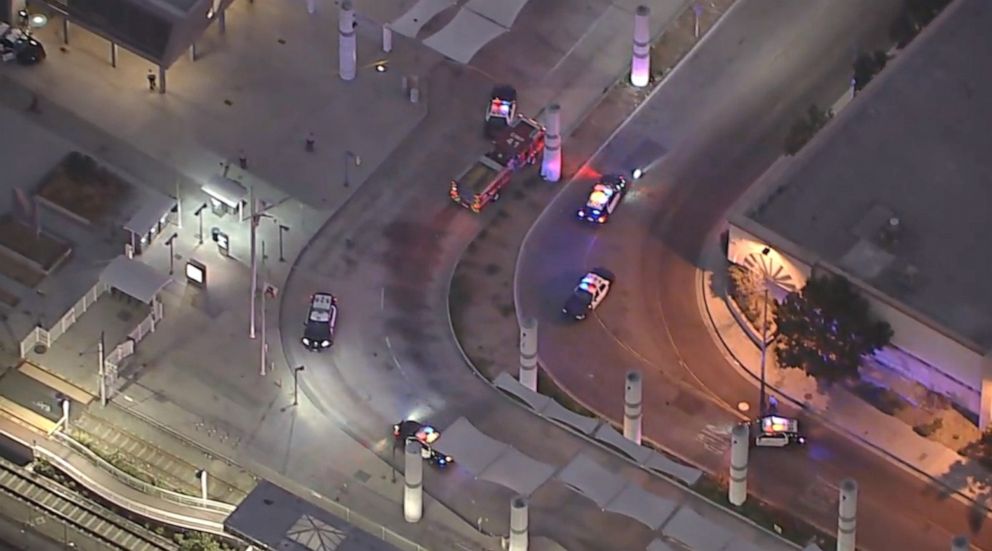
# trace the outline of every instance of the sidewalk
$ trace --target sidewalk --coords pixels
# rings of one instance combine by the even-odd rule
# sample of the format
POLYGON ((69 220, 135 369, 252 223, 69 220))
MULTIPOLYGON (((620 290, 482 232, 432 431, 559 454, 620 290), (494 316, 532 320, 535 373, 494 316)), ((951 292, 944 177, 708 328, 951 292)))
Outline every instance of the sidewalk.
MULTIPOLYGON (((847 434, 869 450, 889 460, 919 478, 937 483, 952 492, 959 499, 966 498, 984 507, 992 473, 981 465, 960 455, 954 450, 916 433, 911 426, 877 409, 869 403, 838 385, 825 389, 820 388, 814 379, 795 369, 783 369, 777 365, 774 353, 766 356, 766 381, 769 392, 794 403, 815 414, 839 432, 847 434)), ((732 366, 758 387, 760 367, 760 339, 742 326, 729 304, 726 292, 727 278, 727 262, 719 247, 719 239, 711 239, 700 260, 699 289, 703 317, 712 330, 711 334, 732 366)))

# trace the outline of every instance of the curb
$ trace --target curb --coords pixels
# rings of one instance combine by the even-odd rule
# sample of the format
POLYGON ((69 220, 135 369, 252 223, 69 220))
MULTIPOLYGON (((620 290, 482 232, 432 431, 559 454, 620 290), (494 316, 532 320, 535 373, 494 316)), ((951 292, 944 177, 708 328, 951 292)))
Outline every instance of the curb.
MULTIPOLYGON (((823 412, 810 406, 766 382, 766 387, 801 409, 811 414, 834 432, 845 436, 851 441, 870 452, 892 464, 914 477, 948 492, 950 497, 969 507, 978 507, 992 514, 992 504, 983 503, 969 496, 959 489, 953 487, 897 456, 880 447, 856 433, 833 421, 823 412)), ((716 326, 709 304, 705 298, 707 276, 715 273, 705 268, 697 268, 696 273, 697 287, 697 299, 704 322, 711 337, 721 350, 731 366, 743 377, 752 382, 758 381, 759 377, 739 359, 716 326)), ((706 267, 705 252, 698 260, 698 264, 706 267)), ((728 301, 728 297, 724 296, 721 300, 728 301)), ((739 323, 735 316, 735 322, 739 323)))

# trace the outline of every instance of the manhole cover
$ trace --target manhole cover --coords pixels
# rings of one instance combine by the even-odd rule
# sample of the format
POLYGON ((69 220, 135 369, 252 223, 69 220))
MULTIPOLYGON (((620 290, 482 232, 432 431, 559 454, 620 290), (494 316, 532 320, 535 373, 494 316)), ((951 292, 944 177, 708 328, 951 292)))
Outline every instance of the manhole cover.
POLYGON ((367 483, 371 477, 371 475, 363 470, 358 470, 353 476, 362 483, 367 483))
POLYGON ((45 345, 40 343, 35 345, 33 349, 34 353, 39 354, 45 354, 47 351, 47 346, 45 346, 45 345))

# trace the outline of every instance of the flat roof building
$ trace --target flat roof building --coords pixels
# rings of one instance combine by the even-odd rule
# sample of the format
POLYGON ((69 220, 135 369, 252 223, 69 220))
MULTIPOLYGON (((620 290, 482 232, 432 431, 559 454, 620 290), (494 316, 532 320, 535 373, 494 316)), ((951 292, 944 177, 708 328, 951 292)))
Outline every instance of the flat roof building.
POLYGON ((956 0, 793 159, 784 160, 760 180, 741 201, 731 219, 730 260, 741 263, 767 245, 797 265, 787 270, 798 281, 819 270, 841 273, 862 287, 880 313, 895 329, 894 344, 908 356, 937 368, 949 380, 936 385, 975 409, 983 378, 992 376, 986 356, 992 347, 992 294, 988 283, 992 254, 988 239, 992 232, 992 113, 992 43, 986 31, 992 24, 992 4, 981 0, 956 0))

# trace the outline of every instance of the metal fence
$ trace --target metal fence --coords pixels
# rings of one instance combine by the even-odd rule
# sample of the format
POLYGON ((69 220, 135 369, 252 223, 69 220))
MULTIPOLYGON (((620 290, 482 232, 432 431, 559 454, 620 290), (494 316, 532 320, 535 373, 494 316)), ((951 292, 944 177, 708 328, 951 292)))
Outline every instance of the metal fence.
POLYGON ((25 359, 29 351, 39 343, 49 348, 60 337, 98 300, 102 294, 108 291, 110 286, 100 280, 84 294, 57 322, 47 329, 39 324, 20 342, 20 358, 25 359))

